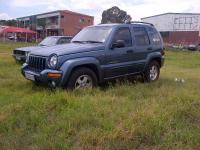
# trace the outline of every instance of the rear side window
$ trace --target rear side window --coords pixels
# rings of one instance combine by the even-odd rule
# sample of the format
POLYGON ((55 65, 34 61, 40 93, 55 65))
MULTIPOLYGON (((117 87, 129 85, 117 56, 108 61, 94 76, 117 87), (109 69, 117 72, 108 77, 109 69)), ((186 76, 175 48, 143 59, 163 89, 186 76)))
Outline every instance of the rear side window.
POLYGON ((154 45, 161 45, 162 44, 160 36, 158 32, 153 28, 149 28, 149 32, 148 30, 149 34, 150 37, 152 41, 153 46, 154 45))
POLYGON ((133 29, 135 38, 135 42, 137 46, 145 46, 150 45, 150 41, 148 35, 148 34, 144 27, 134 27, 133 29))
POLYGON ((125 28, 122 28, 118 29, 116 33, 115 32, 114 41, 112 42, 117 42, 119 40, 123 40, 125 43, 125 47, 131 47, 132 45, 132 39, 131 34, 129 28, 123 27, 125 28))

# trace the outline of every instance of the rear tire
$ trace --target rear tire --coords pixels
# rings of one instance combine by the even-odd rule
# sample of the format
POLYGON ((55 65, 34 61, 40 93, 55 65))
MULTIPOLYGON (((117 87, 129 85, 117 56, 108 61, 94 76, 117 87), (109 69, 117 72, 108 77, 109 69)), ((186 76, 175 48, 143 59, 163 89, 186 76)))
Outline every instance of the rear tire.
POLYGON ((67 84, 67 88, 72 90, 75 89, 92 88, 96 86, 97 86, 97 78, 95 73, 90 69, 85 67, 80 67, 82 68, 78 68, 74 71, 72 73, 69 79, 67 84))
POLYGON ((160 66, 158 62, 156 61, 152 61, 148 64, 147 69, 146 67, 144 74, 143 72, 144 76, 144 80, 147 82, 153 82, 158 80, 159 79, 160 71, 160 66))

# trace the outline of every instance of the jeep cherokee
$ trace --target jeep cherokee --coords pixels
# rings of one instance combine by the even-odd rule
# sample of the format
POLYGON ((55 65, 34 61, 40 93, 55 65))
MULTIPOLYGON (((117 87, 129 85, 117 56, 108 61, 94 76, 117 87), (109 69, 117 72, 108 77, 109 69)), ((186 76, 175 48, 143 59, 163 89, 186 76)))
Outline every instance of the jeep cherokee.
POLYGON ((93 87, 100 83, 104 82, 111 79, 131 75, 141 74, 149 82, 155 81, 159 78, 160 70, 164 62, 164 50, 162 38, 159 33, 152 24, 141 22, 129 22, 131 23, 119 24, 105 24, 87 27, 80 31, 72 40, 70 44, 57 45, 55 46, 41 48, 32 52, 30 52, 25 64, 22 67, 22 73, 26 79, 39 83, 41 82, 46 83, 54 87, 59 86, 74 89, 93 87))

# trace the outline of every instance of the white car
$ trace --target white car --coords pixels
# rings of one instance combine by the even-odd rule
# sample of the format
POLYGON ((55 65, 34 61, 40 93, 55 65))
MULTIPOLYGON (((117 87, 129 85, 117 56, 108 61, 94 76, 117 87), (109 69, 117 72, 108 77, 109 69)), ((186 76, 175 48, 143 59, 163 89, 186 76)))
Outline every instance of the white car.
POLYGON ((200 51, 200 44, 194 45, 196 44, 191 44, 188 46, 188 50, 195 51, 200 51))
POLYGON ((37 45, 35 46, 24 47, 15 49, 14 51, 13 49, 13 57, 18 61, 25 62, 27 56, 30 51, 32 51, 40 49, 40 48, 52 46, 62 44, 70 43, 70 42, 72 38, 71 36, 50 36, 46 38, 37 45))

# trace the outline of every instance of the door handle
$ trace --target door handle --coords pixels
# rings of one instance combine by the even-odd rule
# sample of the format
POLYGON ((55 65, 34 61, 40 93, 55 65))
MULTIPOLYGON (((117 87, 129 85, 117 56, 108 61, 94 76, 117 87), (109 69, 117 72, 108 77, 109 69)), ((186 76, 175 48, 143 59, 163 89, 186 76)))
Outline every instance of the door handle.
POLYGON ((153 50, 152 47, 148 47, 147 50, 153 50))
POLYGON ((125 52, 129 53, 133 53, 133 50, 128 50, 125 52))

